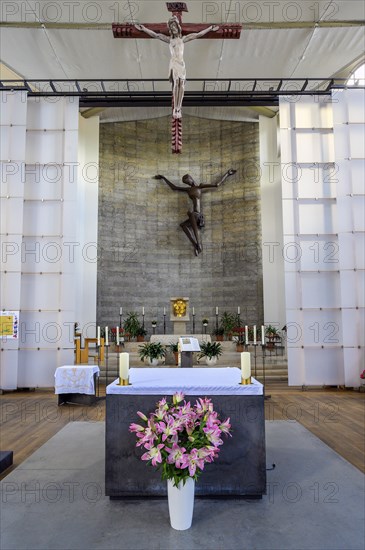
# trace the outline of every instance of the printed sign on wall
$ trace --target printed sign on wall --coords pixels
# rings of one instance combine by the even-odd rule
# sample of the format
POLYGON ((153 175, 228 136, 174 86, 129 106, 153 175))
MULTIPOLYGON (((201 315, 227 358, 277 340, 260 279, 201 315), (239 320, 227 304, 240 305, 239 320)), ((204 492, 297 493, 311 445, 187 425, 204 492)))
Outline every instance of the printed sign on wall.
POLYGON ((19 312, 17 311, 0 311, 0 338, 7 338, 18 339, 18 334, 19 312))

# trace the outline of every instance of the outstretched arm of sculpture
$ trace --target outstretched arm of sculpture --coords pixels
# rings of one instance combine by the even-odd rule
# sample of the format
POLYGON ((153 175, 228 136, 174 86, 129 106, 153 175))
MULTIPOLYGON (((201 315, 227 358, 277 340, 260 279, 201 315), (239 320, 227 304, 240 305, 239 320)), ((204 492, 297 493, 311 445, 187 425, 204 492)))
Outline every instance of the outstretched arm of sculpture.
POLYGON ((155 179, 161 179, 165 181, 169 186, 172 190, 182 191, 187 192, 188 188, 184 187, 181 187, 177 186, 170 181, 165 177, 161 175, 157 175, 156 174, 155 179))
POLYGON ((134 24, 135 28, 140 31, 144 32, 153 38, 156 38, 167 43, 169 43, 171 39, 167 36, 161 33, 157 33, 148 28, 141 24, 134 24))
POLYGON ((193 40, 199 38, 203 37, 203 36, 212 31, 215 32, 219 30, 219 26, 217 26, 211 25, 211 26, 197 33, 192 33, 183 37, 183 42, 185 43, 193 40))
POLYGON ((213 184, 202 184, 198 187, 200 187, 200 189, 205 189, 209 188, 218 187, 222 184, 223 184, 226 179, 236 173, 236 170, 232 169, 231 169, 227 171, 221 179, 221 180, 213 184))

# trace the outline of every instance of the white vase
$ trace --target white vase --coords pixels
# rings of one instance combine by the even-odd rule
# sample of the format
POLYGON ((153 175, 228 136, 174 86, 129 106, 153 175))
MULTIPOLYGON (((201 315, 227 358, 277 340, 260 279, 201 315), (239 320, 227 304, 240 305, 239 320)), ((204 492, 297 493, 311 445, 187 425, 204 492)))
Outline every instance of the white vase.
POLYGON ((148 360, 150 366, 154 367, 158 366, 159 360, 156 358, 152 358, 154 359, 149 358, 149 362, 148 360))
POLYGON ((214 366, 217 362, 217 357, 214 357, 210 358, 206 357, 205 360, 207 366, 214 366))
POLYGON ((175 488, 173 480, 167 480, 168 499, 168 503, 171 527, 177 530, 185 530, 191 527, 194 505, 195 482, 196 481, 189 477, 184 486, 182 480, 175 488))

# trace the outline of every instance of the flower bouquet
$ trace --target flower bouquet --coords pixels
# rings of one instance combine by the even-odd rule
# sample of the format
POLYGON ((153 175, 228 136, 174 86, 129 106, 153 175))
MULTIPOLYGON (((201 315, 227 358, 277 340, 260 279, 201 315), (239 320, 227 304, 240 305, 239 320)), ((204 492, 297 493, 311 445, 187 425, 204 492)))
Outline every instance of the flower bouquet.
POLYGON ((158 402, 156 410, 147 416, 141 412, 137 413, 144 422, 144 426, 132 423, 129 429, 136 434, 137 440, 136 447, 142 447, 147 450, 140 458, 155 466, 162 468, 162 479, 173 480, 174 486, 178 488, 179 483, 185 484, 188 478, 196 480, 203 470, 206 463, 212 463, 219 453, 219 447, 223 444, 222 433, 230 435, 231 427, 229 418, 224 421, 220 421, 217 413, 213 409, 213 404, 210 399, 199 398, 194 405, 185 401, 183 393, 178 392, 173 395, 171 404, 164 398, 158 402))

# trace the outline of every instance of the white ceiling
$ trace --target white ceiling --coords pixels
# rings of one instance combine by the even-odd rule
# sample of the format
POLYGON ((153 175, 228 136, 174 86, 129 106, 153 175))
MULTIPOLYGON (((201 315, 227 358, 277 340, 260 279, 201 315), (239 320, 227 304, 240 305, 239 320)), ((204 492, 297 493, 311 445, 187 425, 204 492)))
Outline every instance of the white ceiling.
MULTIPOLYGON (((354 67, 364 59, 365 42, 364 25, 345 26, 351 21, 364 21, 365 2, 361 0, 296 0, 254 1, 222 0, 213 2, 194 0, 186 0, 189 12, 183 14, 183 22, 214 24, 229 22, 243 24, 240 40, 197 40, 186 44, 185 57, 188 78, 271 78, 348 76, 354 67)), ((3 3, 0 33, 1 61, 20 76, 29 79, 136 79, 168 78, 169 50, 167 45, 157 40, 113 39, 111 22, 140 22, 145 24, 167 21, 170 15, 163 0, 57 0, 14 0, 3 3)))

